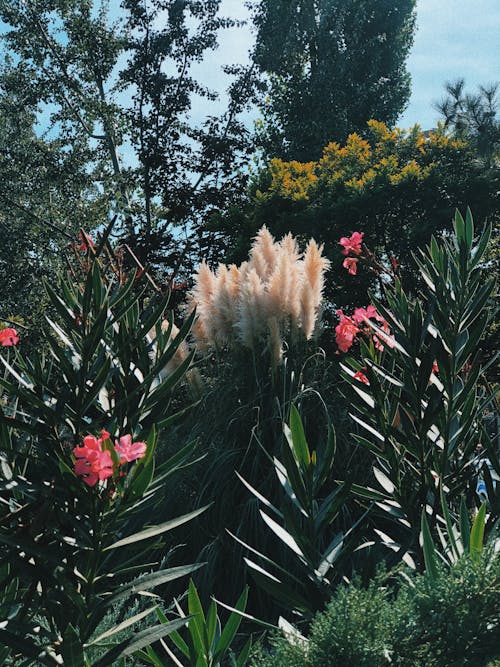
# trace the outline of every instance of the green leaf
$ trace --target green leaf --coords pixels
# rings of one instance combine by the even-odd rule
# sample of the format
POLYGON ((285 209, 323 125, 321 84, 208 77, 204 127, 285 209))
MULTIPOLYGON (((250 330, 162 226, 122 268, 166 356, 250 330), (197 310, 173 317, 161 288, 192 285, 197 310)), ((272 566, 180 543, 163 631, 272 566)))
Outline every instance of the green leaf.
POLYGON ((215 601, 212 599, 209 606, 206 619, 206 624, 207 644, 210 649, 212 649, 217 629, 217 607, 215 601))
MULTIPOLYGON (((274 598, 281 602, 285 607, 303 614, 310 615, 313 604, 305 595, 301 595, 296 584, 289 585, 284 581, 278 579, 248 559, 244 558, 245 562, 250 569, 252 576, 258 585, 266 591, 274 598)), ((246 614, 241 614, 246 618, 246 614)))
POLYGON ((437 580, 438 575, 435 546, 434 545, 425 514, 425 509, 422 510, 421 529, 424 559, 426 567, 426 571, 432 580, 437 580))
POLYGON ((440 491, 441 504, 447 528, 448 537, 450 544, 451 550, 453 554, 455 560, 460 557, 460 553, 456 542, 454 530, 450 514, 444 495, 443 489, 441 484, 440 491))
POLYGON ((470 527, 468 513, 464 497, 462 497, 460 508, 460 530, 463 547, 465 552, 469 552, 470 538, 470 527))
POLYGON ((375 477, 379 483, 389 496, 393 495, 396 488, 392 481, 388 478, 386 474, 374 466, 373 467, 373 472, 375 477))
POLYGON ((305 470, 309 468, 311 461, 308 445, 306 439, 302 421, 299 413, 295 405, 292 405, 290 411, 290 430, 294 454, 300 466, 305 470))
POLYGON ((469 250, 471 248, 474 235, 474 227, 472 215, 471 211, 468 206, 466 211, 465 228, 465 242, 469 250))
POLYGON ((190 579, 188 591, 188 610, 191 617, 188 627, 192 640, 195 651, 197 656, 202 655, 207 656, 209 648, 205 624, 205 617, 199 596, 195 586, 192 580, 190 579))
POLYGON ((109 637, 123 630, 139 621, 157 609, 157 607, 152 607, 131 617, 114 627, 108 630, 91 641, 85 646, 90 646, 96 644, 109 637))
POLYGON ((470 535, 470 551, 471 555, 476 557, 480 555, 483 549, 485 523, 486 503, 483 503, 480 508, 473 522, 473 523, 470 535))
POLYGON ((116 646, 94 663, 93 667, 107 667, 115 664, 115 661, 123 657, 132 655, 137 651, 152 644, 183 626, 189 621, 189 617, 174 620, 164 624, 157 625, 142 631, 136 634, 132 637, 116 646))
POLYGON ((243 591, 235 605, 234 609, 236 610, 230 616, 222 632, 214 652, 214 661, 221 659, 231 644, 240 626, 242 619, 240 612, 244 612, 246 608, 248 597, 248 585, 243 591))
POLYGON ((481 236, 478 244, 472 252, 472 260, 470 264, 470 268, 473 269, 481 260, 488 246, 492 231, 492 226, 490 222, 484 230, 481 236))
POLYGON ((465 238, 465 223, 463 218, 460 212, 456 209, 453 225, 456 237, 459 242, 463 241, 465 238))
POLYGON ((300 557, 303 557, 304 555, 302 550, 293 536, 264 512, 260 509, 260 513, 264 521, 268 526, 281 541, 290 549, 300 557))
POLYGON ((83 647, 78 634, 72 624, 69 624, 61 637, 63 638, 60 651, 64 661, 64 664, 73 667, 85 667, 85 663, 83 647))
POLYGON ((94 609, 90 623, 91 627, 95 627, 99 623, 107 609, 115 604, 119 601, 127 598, 136 593, 152 590, 156 587, 185 576, 197 570, 205 564, 203 563, 186 565, 170 568, 149 574, 143 575, 120 587, 111 595, 103 599, 94 609))
POLYGON ((105 548, 104 551, 108 551, 156 536, 173 529, 191 520, 205 511, 210 505, 205 506, 187 514, 168 521, 159 525, 151 527, 122 539, 105 548))
POLYGON ((236 661, 236 667, 244 667, 247 663, 250 653, 252 645, 252 635, 250 635, 249 639, 248 639, 240 653, 236 661))
MULTIPOLYGON (((177 631, 173 631, 170 635, 170 639, 175 645, 183 654, 185 657, 189 658, 190 654, 190 651, 188 646, 177 631)), ((158 619, 161 623, 169 623, 168 619, 160 608, 158 607, 156 611, 158 619)), ((184 615, 181 613, 181 617, 184 618, 184 615)), ((181 612, 180 607, 178 608, 181 612)))

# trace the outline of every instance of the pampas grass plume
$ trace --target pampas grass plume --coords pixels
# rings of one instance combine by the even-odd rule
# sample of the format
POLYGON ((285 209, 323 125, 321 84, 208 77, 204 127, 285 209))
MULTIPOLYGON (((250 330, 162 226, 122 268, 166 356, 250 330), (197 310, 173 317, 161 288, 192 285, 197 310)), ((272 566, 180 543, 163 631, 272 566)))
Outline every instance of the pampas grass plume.
POLYGON ((193 335, 201 344, 216 346, 222 344, 238 342, 252 349, 267 337, 273 365, 282 358, 283 337, 292 334, 292 342, 300 332, 307 340, 312 336, 319 315, 324 286, 324 275, 329 266, 329 261, 322 255, 323 247, 310 239, 302 259, 296 239, 289 233, 277 243, 264 225, 254 239, 248 261, 242 263, 240 267, 220 265, 214 274, 204 262, 198 269, 190 299, 197 306, 198 320, 193 328, 193 335))

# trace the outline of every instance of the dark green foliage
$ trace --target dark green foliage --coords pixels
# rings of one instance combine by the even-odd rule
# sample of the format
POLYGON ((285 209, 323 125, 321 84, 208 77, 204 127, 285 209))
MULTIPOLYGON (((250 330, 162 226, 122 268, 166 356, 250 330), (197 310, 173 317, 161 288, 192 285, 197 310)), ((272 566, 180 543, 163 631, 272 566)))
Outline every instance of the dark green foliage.
POLYGON ((276 639, 269 652, 255 657, 252 664, 256 667, 379 667, 390 665, 401 667, 446 667, 455 666, 484 667, 492 660, 500 657, 500 611, 498 603, 500 591, 500 560, 489 552, 478 560, 463 558, 450 571, 440 570, 436 579, 428 576, 414 577, 399 586, 383 587, 374 583, 364 590, 355 583, 338 589, 325 612, 316 616, 306 641, 291 637, 288 641, 282 638, 276 639))
MULTIPOLYGON (((236 473, 277 506, 288 503, 272 462, 273 455, 282 461, 283 423, 288 422, 290 405, 295 402, 299 405, 309 440, 324 456, 323 464, 329 481, 321 485, 315 474, 315 498, 324 500, 338 484, 332 480, 354 475, 359 483, 367 483, 369 478, 369 456, 355 444, 349 434, 351 425, 340 389, 343 382, 322 353, 311 354, 316 344, 309 344, 288 350, 284 365, 278 366, 273 382, 267 356, 245 350, 220 351, 206 357, 197 367, 206 384, 203 397, 191 413, 191 419, 175 426, 165 448, 166 454, 176 450, 178 440, 199 439, 199 452, 207 453, 205 458, 186 472, 180 485, 168 497, 174 512, 184 506, 197 507, 214 501, 205 514, 187 527, 183 539, 191 556, 207 563, 194 577, 202 602, 207 603, 211 594, 225 602, 236 599, 245 583, 253 585, 247 606, 254 616, 274 622, 279 607, 283 613, 282 601, 256 586, 243 556, 256 560, 230 533, 272 559, 300 578, 304 577, 304 589, 315 597, 305 604, 315 610, 324 604, 323 583, 310 581, 305 573, 311 570, 299 563, 297 557, 263 522, 259 512, 260 503, 241 482, 236 473), (326 448, 329 426, 335 424, 338 442, 334 468, 326 448)), ((347 532, 364 510, 352 499, 335 520, 335 532, 331 533, 327 517, 323 517, 316 529, 306 520, 312 532, 303 538, 310 543, 308 554, 317 565, 335 534, 341 531, 347 532)))
POLYGON ((23 337, 23 343, 35 348, 40 344, 40 329, 44 321, 43 315, 50 312, 50 304, 43 286, 43 277, 53 282, 62 261, 61 250, 75 240, 81 226, 91 231, 106 209, 104 199, 85 174, 85 156, 77 143, 68 150, 62 150, 61 142, 55 139, 38 137, 33 130, 35 115, 24 108, 22 95, 10 91, 4 78, 3 85, 7 90, 2 94, 2 82, 0 86, 0 280, 2 286, 2 302, 0 308, 0 318, 18 317, 28 328, 28 335, 23 337))
POLYGON ((331 141, 344 141, 352 131, 364 131, 368 120, 374 118, 392 125, 405 107, 410 95, 410 77, 405 64, 412 43, 415 23, 415 1, 346 0, 292 0, 261 0, 255 3, 254 21, 258 31, 254 58, 261 70, 268 78, 268 97, 261 107, 265 118, 260 138, 268 156, 305 161, 319 158, 325 145, 331 141))
POLYGON ((262 554, 252 544, 248 545, 250 555, 245 559, 253 577, 260 586, 279 602, 287 615, 308 619, 318 610, 322 608, 331 594, 332 586, 340 580, 347 561, 352 557, 352 536, 355 526, 344 529, 340 517, 346 510, 346 503, 351 487, 351 481, 341 482, 331 480, 335 461, 335 436, 332 425, 328 424, 327 437, 314 450, 308 445, 300 415, 296 407, 292 405, 290 411, 290 426, 284 424, 285 440, 282 445, 280 459, 274 456, 273 463, 282 490, 275 501, 263 497, 259 487, 254 488, 242 479, 251 492, 261 501, 260 515, 268 527, 285 546, 289 556, 293 554, 295 562, 283 557, 278 550, 262 554))
MULTIPOLYGON (((421 555, 418 543, 422 510, 427 507, 430 526, 433 531, 441 511, 440 488, 445 493, 450 511, 458 516, 460 497, 466 495, 469 506, 475 490, 476 473, 472 464, 477 452, 478 442, 486 446, 489 439, 482 422, 484 411, 494 400, 489 387, 482 384, 484 369, 481 354, 481 341, 489 320, 495 316, 490 300, 496 285, 483 261, 490 234, 488 229, 475 241, 472 217, 469 210, 465 220, 456 212, 454 237, 438 242, 433 238, 426 252, 421 252, 417 260, 424 282, 420 300, 411 301, 399 282, 385 292, 387 307, 379 303, 378 307, 396 337, 394 343, 374 326, 386 349, 380 360, 373 349, 362 343, 361 353, 370 385, 361 386, 346 365, 344 377, 350 384, 354 418, 362 429, 356 440, 375 455, 374 489, 354 489, 369 502, 376 500, 377 509, 393 522, 391 534, 402 553, 409 548, 420 561, 421 555)), ((498 465, 498 453, 493 446, 487 446, 491 459, 498 465)), ((348 360, 351 369, 359 370, 359 362, 348 360)))
POLYGON ((169 393, 190 365, 190 356, 160 384, 159 375, 189 330, 189 321, 174 342, 158 326, 165 312, 165 299, 140 310, 135 273, 123 284, 105 271, 105 263, 95 256, 82 285, 61 280, 57 292, 47 286, 57 317, 46 337, 51 358, 26 358, 15 348, 11 357, 0 356, 6 371, 0 382, 4 394, 0 419, 1 481, 0 552, 3 565, 0 577, 0 604, 8 623, 0 629, 0 642, 11 649, 10 664, 19 664, 23 657, 37 664, 54 664, 49 654, 63 653, 65 664, 88 665, 89 654, 95 667, 111 665, 172 632, 187 621, 179 617, 124 637, 121 633, 154 611, 154 605, 99 635, 97 629, 109 612, 140 591, 150 591, 195 571, 200 564, 170 567, 172 540, 164 537, 173 529, 201 513, 203 509, 174 518, 164 499, 166 481, 194 455, 195 443, 180 446, 171 458, 156 461, 157 427, 167 427, 173 416, 169 408, 169 393), (104 426, 114 435, 132 434, 134 440, 148 441, 146 455, 130 467, 119 469, 104 487, 88 487, 73 472, 72 449, 87 434, 96 434, 104 426), (146 336, 158 324, 155 345, 146 336))
MULTIPOLYGON (((252 646, 252 637, 247 638, 237 658, 231 651, 231 647, 240 626, 246 606, 248 595, 248 588, 243 591, 236 603, 233 611, 223 627, 218 614, 217 602, 212 599, 205 615, 194 581, 190 581, 188 593, 188 608, 189 618, 186 631, 181 633, 174 631, 170 635, 171 648, 164 642, 162 648, 157 651, 150 647, 137 655, 146 664, 158 667, 172 660, 177 665, 184 664, 188 667, 218 667, 229 664, 233 667, 244 667, 247 663, 248 656, 252 646), (179 662, 175 653, 182 657, 183 663, 179 662)), ((157 608, 157 614, 161 623, 167 623, 167 617, 157 608)), ((176 605, 181 617, 185 615, 180 606, 176 605)))

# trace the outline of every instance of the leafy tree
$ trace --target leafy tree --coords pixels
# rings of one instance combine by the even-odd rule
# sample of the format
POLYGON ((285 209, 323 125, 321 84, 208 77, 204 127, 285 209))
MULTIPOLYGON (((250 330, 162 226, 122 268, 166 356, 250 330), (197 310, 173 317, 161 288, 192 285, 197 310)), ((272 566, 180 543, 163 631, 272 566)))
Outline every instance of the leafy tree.
POLYGON ((266 153, 271 156, 304 161, 320 158, 324 145, 331 141, 344 141, 352 131, 364 131, 369 118, 376 118, 392 125, 406 105, 410 94, 410 77, 404 65, 412 43, 415 24, 414 0, 395 1, 391 0, 292 0, 259 0, 254 6, 254 20, 257 30, 254 60, 268 79, 268 98, 261 108, 265 122, 261 137, 266 153))
POLYGON ((386 267, 390 267, 392 257, 400 264, 399 275, 415 282, 418 277, 409 260, 412 251, 425 245, 433 234, 450 229, 454 208, 472 206, 479 225, 488 220, 495 222, 499 217, 499 169, 486 170, 477 160, 475 150, 464 140, 451 136, 441 127, 432 132, 422 132, 418 126, 407 131, 396 128, 391 131, 381 122, 370 120, 363 139, 358 133, 351 134, 343 145, 333 141, 325 147, 321 159, 309 162, 287 161, 275 158, 257 174, 252 184, 246 208, 231 209, 226 216, 218 221, 218 229, 228 236, 231 249, 229 260, 240 261, 246 255, 250 241, 262 224, 266 224, 274 235, 279 236, 290 231, 300 238, 313 238, 325 244, 325 254, 332 262, 336 282, 326 280, 327 295, 339 306, 366 305, 368 290, 381 289, 376 273, 360 268, 354 277, 341 268, 343 258, 339 240, 355 231, 363 232, 365 245, 380 257, 386 267))
POLYGON ((498 97, 499 83, 486 86, 479 86, 479 92, 475 94, 465 93, 465 79, 459 79, 446 85, 446 97, 435 106, 442 115, 446 127, 450 127, 458 137, 467 139, 474 147, 486 166, 491 168, 498 164, 500 157, 500 121, 498 117, 499 105, 498 97))
POLYGON ((19 317, 31 330, 29 341, 34 346, 40 339, 40 327, 44 312, 49 306, 42 282, 43 277, 53 282, 57 268, 62 264, 61 249, 74 242, 81 225, 90 231, 106 210, 107 204, 102 193, 90 183, 85 170, 85 158, 79 145, 72 146, 70 150, 61 150, 60 140, 40 137, 33 130, 35 115, 23 107, 22 99, 13 93, 5 93, 0 102, 0 280, 3 286, 0 318, 19 317))
MULTIPOLYGON (((160 264, 167 275, 166 265, 177 265, 183 249, 175 239, 170 225, 196 226, 201 216, 208 215, 242 186, 237 163, 248 149, 247 132, 237 117, 249 94, 252 72, 229 68, 233 77, 228 108, 221 116, 210 115, 200 125, 189 118, 194 96, 211 102, 217 95, 195 79, 191 68, 217 46, 218 31, 235 24, 219 16, 220 0, 154 0, 148 3, 125 0, 118 6, 96 0, 35 1, 27 3, 7 0, 0 7, 0 19, 5 27, 1 48, 7 59, 0 72, 0 95, 3 101, 13 96, 32 118, 40 148, 52 154, 60 169, 59 191, 70 186, 80 196, 68 200, 86 199, 88 190, 97 187, 105 203, 94 224, 105 224, 113 214, 117 216, 114 233, 132 246, 141 261, 160 264)), ((39 191, 52 189, 48 175, 39 170, 32 196, 22 201, 25 209, 37 209, 39 191)), ((4 194, 19 204, 19 196, 10 180, 3 184, 4 194)), ((4 105, 3 113, 10 124, 14 110, 4 105)), ((20 142, 33 130, 25 127, 20 142)), ((77 215, 71 214, 68 219, 75 225, 77 215)), ((203 238, 194 236, 196 244, 203 244, 203 238)), ((61 215, 60 226, 68 221, 61 215)))

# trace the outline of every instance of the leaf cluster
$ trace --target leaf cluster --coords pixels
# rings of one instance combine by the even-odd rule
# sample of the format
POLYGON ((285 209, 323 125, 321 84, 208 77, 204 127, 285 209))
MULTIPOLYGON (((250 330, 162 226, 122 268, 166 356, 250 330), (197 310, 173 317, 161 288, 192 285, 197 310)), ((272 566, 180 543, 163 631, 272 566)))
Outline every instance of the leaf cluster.
MULTIPOLYGON (((472 216, 468 211, 465 221, 457 211, 455 219, 455 235, 438 243, 433 237, 426 252, 420 252, 417 261, 424 283, 420 299, 410 300, 399 281, 385 293, 387 308, 379 302, 377 307, 394 333, 396 339, 392 342, 377 326, 371 325, 387 346, 380 360, 372 349, 362 343, 362 359, 369 385, 360 387, 353 373, 361 367, 358 361, 350 360, 344 365, 343 376, 349 384, 353 418, 362 429, 355 437, 359 444, 371 451, 375 458, 374 475, 376 488, 354 488, 367 503, 375 500, 378 515, 391 519, 394 541, 381 534, 382 539, 396 551, 409 549, 419 557, 418 539, 422 511, 426 511, 432 530, 436 525, 440 511, 440 489, 444 493, 451 510, 457 514, 459 499, 464 495, 471 500, 477 474, 473 464, 482 456, 476 449, 480 442, 496 468, 498 464, 498 453, 484 426, 484 411, 493 404, 494 394, 482 381, 487 365, 495 361, 481 358, 481 341, 489 320, 494 314, 491 303, 495 283, 483 261, 491 230, 486 229, 475 243, 472 216)), ((490 479, 491 507, 496 508, 496 494, 490 479)))

